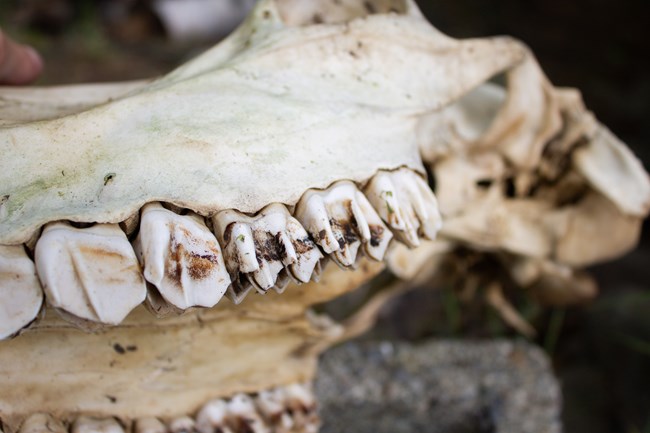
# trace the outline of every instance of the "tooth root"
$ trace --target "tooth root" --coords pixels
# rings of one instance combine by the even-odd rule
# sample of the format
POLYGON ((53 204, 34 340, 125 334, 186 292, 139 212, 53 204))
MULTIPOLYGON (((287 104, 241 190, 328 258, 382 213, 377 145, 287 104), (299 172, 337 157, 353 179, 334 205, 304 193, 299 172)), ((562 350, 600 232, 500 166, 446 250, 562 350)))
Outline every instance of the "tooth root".
POLYGON ((175 418, 169 424, 169 429, 170 433, 193 433, 196 431, 195 426, 195 421, 187 415, 183 417, 175 418))
POLYGON ((98 224, 88 228, 78 229, 66 223, 49 223, 44 229, 35 249, 36 270, 50 304, 62 311, 83 320, 111 325, 119 324, 128 313, 145 299, 146 293, 145 283, 134 251, 123 232, 117 224, 98 224))
POLYGON ((205 404, 197 414, 195 427, 198 433, 209 433, 220 432, 225 433, 231 431, 226 425, 226 421, 228 413, 228 406, 225 400, 220 399, 216 399, 205 404))
POLYGON ((43 292, 37 277, 34 264, 27 254, 23 246, 8 246, 0 245, 0 340, 11 337, 35 320, 41 308, 43 301, 43 292))
POLYGON ((164 208, 158 203, 150 203, 142 209, 140 231, 134 242, 134 246, 144 270, 144 278, 156 287, 163 298, 171 305, 182 310, 197 306, 202 307, 212 307, 221 299, 230 283, 230 278, 226 269, 220 247, 215 237, 205 224, 202 218, 192 213, 182 216, 164 208))
POLYGON ((233 427, 233 431, 244 431, 254 433, 270 433, 270 429, 266 425, 258 413, 252 398, 245 394, 237 394, 227 403, 229 422, 233 427))
POLYGON ((80 417, 72 424, 71 433, 125 433, 123 428, 114 418, 100 419, 88 417, 80 417))
POLYGON ((62 422, 48 414, 37 413, 29 416, 22 424, 19 430, 19 433, 67 433, 67 429, 62 422))
POLYGON ((403 168, 393 172, 380 172, 372 178, 365 190, 368 200, 391 229, 399 240, 411 247, 419 246, 419 235, 429 239, 434 239, 441 226, 441 219, 435 196, 426 183, 418 174, 407 168, 403 168))
POLYGON ((161 421, 156 418, 142 418, 136 420, 134 424, 133 433, 167 433, 167 429, 165 425, 161 421))

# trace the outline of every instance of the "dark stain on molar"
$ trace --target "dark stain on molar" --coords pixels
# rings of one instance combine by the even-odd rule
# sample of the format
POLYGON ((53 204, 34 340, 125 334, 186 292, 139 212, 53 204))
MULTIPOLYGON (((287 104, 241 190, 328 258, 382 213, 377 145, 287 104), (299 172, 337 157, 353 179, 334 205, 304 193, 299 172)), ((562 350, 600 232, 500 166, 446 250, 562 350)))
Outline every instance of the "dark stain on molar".
POLYGON ((275 261, 281 261, 286 254, 286 251, 283 244, 279 241, 280 233, 274 234, 270 232, 265 232, 259 236, 255 236, 255 244, 256 256, 259 264, 261 265, 263 259, 268 262, 275 261))
POLYGON ((341 249, 347 244, 355 243, 359 238, 354 228, 354 224, 350 221, 339 221, 334 218, 330 219, 330 224, 335 231, 335 235, 341 249))
POLYGON ((293 240, 292 244, 296 252, 301 255, 306 253, 312 250, 315 246, 314 242, 308 237, 304 237, 306 238, 293 240))
MULTIPOLYGON (((182 280, 183 270, 186 265, 190 277, 194 280, 201 280, 207 278, 218 265, 218 258, 216 249, 202 254, 194 252, 187 251, 183 245, 178 242, 174 234, 176 226, 172 225, 170 228, 170 249, 166 265, 166 274, 178 287, 182 287, 182 280)), ((190 232, 183 228, 178 228, 182 231, 185 238, 195 245, 199 241, 193 237, 190 232)))
POLYGON ((383 227, 379 225, 370 224, 369 227, 371 236, 370 241, 371 246, 376 247, 379 245, 384 231, 383 227))

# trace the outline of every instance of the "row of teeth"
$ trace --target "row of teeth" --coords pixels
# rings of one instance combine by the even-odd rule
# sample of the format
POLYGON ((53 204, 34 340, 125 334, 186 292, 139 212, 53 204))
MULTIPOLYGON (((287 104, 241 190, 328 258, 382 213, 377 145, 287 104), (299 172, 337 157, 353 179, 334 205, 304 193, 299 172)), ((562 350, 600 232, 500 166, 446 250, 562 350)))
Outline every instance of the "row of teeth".
POLYGON ((382 171, 375 175, 362 192, 350 181, 339 181, 325 190, 309 190, 303 195, 292 216, 283 204, 271 204, 252 217, 233 210, 222 211, 207 220, 192 212, 180 214, 155 203, 145 205, 138 216, 120 224, 96 224, 82 229, 65 222, 55 222, 45 226, 34 248, 34 263, 23 246, 0 246, 0 338, 10 337, 35 320, 43 303, 44 292, 50 305, 57 309, 65 319, 85 328, 119 324, 133 308, 143 302, 154 314, 161 316, 195 307, 212 307, 225 295, 237 304, 253 289, 262 294, 272 289, 281 293, 289 282, 303 283, 317 279, 326 255, 343 268, 353 268, 362 253, 375 260, 382 260, 393 236, 412 247, 418 246, 420 236, 433 240, 441 224, 435 197, 424 180, 411 170, 406 168, 395 171, 382 171))
POLYGON ((316 410, 315 398, 309 385, 296 384, 265 391, 253 396, 246 394, 238 394, 230 399, 216 399, 206 403, 194 418, 188 416, 177 418, 165 423, 156 418, 144 418, 135 420, 132 426, 125 426, 114 418, 103 418, 79 417, 67 428, 62 422, 44 414, 37 414, 30 417, 22 424, 18 433, 124 433, 128 432, 139 433, 282 433, 296 432, 316 433, 320 424, 316 410))

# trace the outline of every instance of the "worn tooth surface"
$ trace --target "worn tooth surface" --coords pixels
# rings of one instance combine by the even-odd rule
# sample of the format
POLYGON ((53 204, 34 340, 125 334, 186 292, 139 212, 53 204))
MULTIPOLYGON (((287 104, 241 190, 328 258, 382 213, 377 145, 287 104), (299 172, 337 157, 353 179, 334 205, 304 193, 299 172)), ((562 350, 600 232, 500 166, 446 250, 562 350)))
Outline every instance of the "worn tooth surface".
POLYGON ((230 283, 230 278, 226 269, 219 245, 215 237, 205 224, 202 218, 192 213, 182 216, 164 208, 158 203, 149 203, 142 210, 140 230, 134 242, 134 248, 143 267, 145 279, 156 287, 164 299, 172 305, 182 310, 197 306, 204 307, 212 307, 221 299, 230 283))
POLYGON ((43 302, 43 292, 37 277, 34 264, 27 254, 23 246, 8 246, 0 245, 0 340, 10 337, 34 321, 40 310, 43 302))
POLYGON ((195 421, 191 417, 187 416, 176 418, 169 422, 169 429, 170 433, 194 433, 196 430, 195 425, 195 421))
POLYGON ((243 274, 238 274, 229 287, 226 292, 226 296, 236 305, 240 304, 251 291, 255 288, 246 277, 242 278, 243 274))
POLYGON ((273 290, 277 292, 278 294, 282 294, 286 289, 289 284, 290 282, 291 284, 292 279, 287 271, 288 270, 282 270, 278 275, 278 277, 274 286, 273 285, 273 290))
POLYGON ((218 237, 224 247, 226 258, 226 265, 233 281, 247 279, 261 294, 273 287, 283 290, 284 281, 278 282, 279 276, 286 268, 298 282, 308 282, 316 264, 322 256, 315 244, 310 240, 305 230, 289 213, 284 205, 273 204, 268 206, 255 216, 248 216, 232 210, 222 211, 213 218, 213 224, 218 237), (236 276, 245 274, 245 278, 236 276), (251 262, 242 264, 242 261, 251 262))
POLYGON ((419 246, 419 236, 433 240, 441 226, 441 219, 435 196, 423 179, 410 169, 403 168, 393 172, 381 171, 373 177, 365 189, 366 196, 382 218, 394 232, 398 239, 411 247, 419 246))
POLYGON ((215 399, 205 404, 197 414, 195 428, 200 433, 212 433, 216 432, 229 433, 232 431, 226 426, 226 421, 228 413, 228 405, 224 399, 215 399))
POLYGON ((135 252, 123 232, 117 224, 98 224, 89 228, 77 229, 66 223, 49 223, 44 229, 35 249, 36 270, 50 304, 66 313, 81 319, 111 325, 119 324, 128 313, 145 299, 146 287, 135 252))
POLYGON ((253 399, 249 396, 245 394, 237 394, 228 402, 227 407, 229 422, 233 431, 238 432, 265 433, 270 433, 271 431, 257 411, 253 399))
POLYGON ((167 433, 167 428, 159 419, 155 418, 142 418, 135 421, 133 429, 133 433, 167 433))
POLYGON ((114 418, 102 419, 94 418, 82 416, 76 419, 71 428, 71 433, 124 433, 124 429, 114 418))
POLYGON ((67 429, 61 421, 48 414, 38 413, 29 416, 22 424, 19 430, 19 433, 67 433, 67 429))

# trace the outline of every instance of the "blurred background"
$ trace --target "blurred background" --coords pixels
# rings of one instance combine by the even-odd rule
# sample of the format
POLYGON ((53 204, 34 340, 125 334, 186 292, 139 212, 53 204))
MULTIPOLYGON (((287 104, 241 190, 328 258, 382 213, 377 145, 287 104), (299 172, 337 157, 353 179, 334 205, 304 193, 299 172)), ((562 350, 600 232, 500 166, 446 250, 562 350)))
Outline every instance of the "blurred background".
MULTIPOLYGON (((419 0, 421 8, 436 27, 455 38, 509 34, 528 43, 551 81, 556 85, 580 88, 587 106, 650 167, 650 0, 575 0, 571 2, 556 0, 496 0, 489 2, 466 0, 419 0)), ((650 267, 650 227, 646 221, 640 248, 625 257, 590 269, 600 284, 600 296, 586 304, 563 308, 551 308, 538 305, 521 293, 510 294, 518 310, 538 331, 533 341, 548 352, 563 388, 563 420, 566 433, 603 432, 650 433, 650 267)), ((208 48, 236 26, 256 0, 0 0, 0 26, 15 39, 33 46, 45 57, 45 71, 37 85, 138 79, 159 75, 208 48)), ((498 315, 482 302, 462 300, 453 287, 423 287, 401 298, 383 313, 381 322, 370 336, 416 341, 431 337, 468 339, 497 337, 522 338, 504 324, 498 315)))

